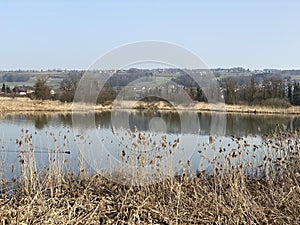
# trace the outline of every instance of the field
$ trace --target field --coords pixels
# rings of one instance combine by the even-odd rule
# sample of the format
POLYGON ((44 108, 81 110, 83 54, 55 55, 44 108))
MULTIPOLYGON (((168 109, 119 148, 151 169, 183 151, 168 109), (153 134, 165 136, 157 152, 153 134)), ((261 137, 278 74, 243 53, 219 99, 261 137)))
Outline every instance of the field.
POLYGON ((4 83, 11 88, 11 89, 18 85, 23 86, 21 85, 30 86, 34 86, 38 79, 39 78, 48 78, 47 83, 51 88, 58 88, 60 83, 63 79, 63 78, 67 76, 67 72, 59 71, 29 71, 0 71, 0 78, 3 79, 3 77, 10 77, 5 79, 7 80, 1 82, 4 83))
MULTIPOLYGON (((19 85, 20 86, 24 85, 27 86, 34 86, 38 79, 40 78, 47 79, 47 85, 54 89, 58 89, 62 80, 67 77, 71 74, 78 74, 81 72, 79 71, 31 71, 33 72, 27 71, 0 71, 0 83, 2 78, 9 75, 9 78, 5 78, 6 80, 1 82, 8 86, 12 89, 14 87, 19 85), (11 81, 6 81, 9 79, 11 81)), ((179 75, 173 74, 164 73, 162 74, 156 74, 157 80, 158 83, 162 83, 170 80, 179 75)))

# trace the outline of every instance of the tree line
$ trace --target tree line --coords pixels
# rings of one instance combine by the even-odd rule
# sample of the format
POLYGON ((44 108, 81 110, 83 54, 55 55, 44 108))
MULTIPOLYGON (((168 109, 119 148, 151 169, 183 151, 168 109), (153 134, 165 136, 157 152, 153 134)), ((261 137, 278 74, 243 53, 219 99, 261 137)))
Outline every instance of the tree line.
MULTIPOLYGON (((278 76, 265 76, 254 75, 250 76, 233 76, 221 78, 218 79, 219 87, 218 93, 224 100, 226 104, 234 104, 255 105, 279 107, 288 107, 292 105, 300 106, 300 86, 299 82, 290 79, 290 77, 278 76)), ((50 93, 51 88, 47 84, 47 78, 39 78, 34 86, 35 90, 33 98, 40 99, 52 99, 59 100, 63 102, 72 102, 80 80, 84 72, 72 72, 65 77, 60 83, 59 88, 55 90, 55 94, 54 95, 50 93)), ((124 75, 119 74, 108 80, 100 92, 100 86, 96 79, 91 84, 90 90, 82 90, 83 92, 93 90, 99 92, 97 103, 103 103, 111 101, 115 99, 122 87, 118 87, 128 85, 133 79, 130 74, 124 75)), ((194 101, 207 102, 207 98, 204 92, 190 76, 186 75, 181 75, 171 80, 176 84, 181 85, 194 101)), ((147 73, 140 75, 135 71, 131 72, 134 78, 139 78, 144 76, 149 77, 154 75, 151 73, 147 73)), ((7 93, 11 92, 8 86, 3 85, 1 91, 7 93)))
MULTIPOLYGON (((278 107, 288 107, 292 105, 299 106, 300 104, 300 85, 298 81, 292 80, 287 76, 270 75, 262 74, 247 76, 235 76, 225 77, 218 80, 220 90, 219 93, 227 104, 233 104, 254 105, 278 107)), ((173 81, 182 85, 183 85, 193 100, 204 102, 208 102, 201 88, 193 81, 191 77, 185 75, 173 79, 173 81)))
POLYGON ((233 77, 225 78, 221 80, 220 85, 223 91, 225 103, 230 104, 236 104, 259 105, 265 106, 284 107, 288 107, 292 105, 300 105, 300 87, 298 82, 285 78, 286 77, 273 76, 266 78, 261 81, 256 80, 255 76, 251 76, 250 82, 239 86, 237 79, 233 77))

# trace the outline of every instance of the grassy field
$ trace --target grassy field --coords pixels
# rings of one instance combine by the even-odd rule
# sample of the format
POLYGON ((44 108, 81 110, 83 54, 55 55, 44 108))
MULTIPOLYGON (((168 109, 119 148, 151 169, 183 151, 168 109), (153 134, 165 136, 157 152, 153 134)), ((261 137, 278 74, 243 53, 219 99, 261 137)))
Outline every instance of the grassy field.
MULTIPOLYGON (((116 173, 105 177, 99 174, 90 174, 83 163, 79 163, 79 172, 75 173, 68 169, 67 163, 58 151, 49 152, 49 165, 44 171, 37 171, 34 149, 31 144, 32 134, 24 130, 22 137, 18 141, 20 149, 20 160, 21 174, 19 178, 11 181, 3 178, 0 184, 0 223, 5 224, 300 224, 300 144, 295 141, 300 139, 300 130, 284 133, 279 131, 269 136, 264 136, 264 144, 269 149, 262 166, 257 168, 249 166, 245 168, 244 164, 230 165, 230 159, 238 157, 239 152, 243 150, 246 145, 242 138, 234 137, 231 141, 241 143, 239 149, 234 149, 226 155, 225 163, 214 167, 212 174, 202 172, 194 173, 187 167, 180 176, 167 176, 159 182, 151 184, 138 186, 113 182, 115 175, 121 176, 125 172, 121 169, 116 173), (274 153, 277 157, 268 157, 274 153)), ((82 162, 81 156, 78 160, 82 162)))
POLYGON ((34 86, 37 81, 40 78, 44 78, 42 79, 48 78, 47 83, 50 87, 55 89, 59 87, 61 81, 67 76, 67 72, 49 71, 45 71, 41 72, 35 71, 36 72, 23 71, 17 72, 19 71, 11 72, 0 71, 0 76, 2 76, 6 74, 8 75, 17 76, 23 76, 28 77, 28 81, 18 82, 10 82, 6 81, 1 83, 5 83, 5 85, 10 87, 12 89, 16 86, 23 86, 21 85, 30 86, 34 86))

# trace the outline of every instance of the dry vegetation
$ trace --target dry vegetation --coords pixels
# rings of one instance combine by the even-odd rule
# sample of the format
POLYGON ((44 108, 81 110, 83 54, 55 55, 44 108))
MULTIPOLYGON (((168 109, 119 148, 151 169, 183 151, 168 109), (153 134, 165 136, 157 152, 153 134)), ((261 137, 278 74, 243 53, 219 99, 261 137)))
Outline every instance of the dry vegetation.
MULTIPOLYGON (((221 166, 216 166, 212 174, 200 172, 193 176, 186 172, 179 176, 171 176, 161 182, 149 185, 139 186, 118 184, 100 175, 92 175, 80 168, 79 174, 73 174, 66 166, 65 161, 58 152, 49 152, 49 165, 46 171, 37 171, 34 153, 34 148, 31 144, 32 135, 26 130, 18 142, 20 149, 20 158, 21 174, 20 179, 11 181, 1 180, 0 209, 0 221, 4 224, 300 224, 300 218, 300 142, 299 144, 300 130, 291 132, 282 132, 278 131, 270 136, 264 136, 264 147, 267 151, 262 165, 257 168, 252 168, 250 164, 233 164, 226 169, 221 166)), ((250 146, 243 138, 233 137, 231 141, 237 143, 239 147, 225 154, 225 163, 237 157, 250 146)), ((260 151, 257 146, 253 146, 253 151, 260 151)))
POLYGON ((0 104, 1 106, 0 113, 4 113, 6 112, 8 113, 18 111, 16 112, 29 111, 70 111, 71 109, 71 104, 67 103, 62 103, 58 101, 54 101, 46 100, 45 101, 39 100, 32 100, 28 98, 22 97, 17 97, 13 98, 9 97, 0 97, 0 104))
MULTIPOLYGON (((114 101, 113 104, 109 103, 96 105, 81 104, 63 103, 59 101, 41 100, 32 100, 28 98, 24 98, 18 97, 14 98, 4 97, 0 97, 0 117, 1 114, 17 112, 38 112, 42 111, 45 112, 49 111, 54 112, 71 112, 73 109, 77 111, 96 110, 96 111, 111 110, 111 109, 122 110, 134 109, 170 111, 174 110, 174 106, 173 106, 166 102, 145 102, 141 101, 137 102, 133 101, 114 101)), ((256 106, 236 105, 209 104, 200 102, 196 102, 193 106, 187 105, 177 105, 176 110, 203 111, 213 111, 233 113, 257 113, 280 114, 300 114, 300 106, 293 106, 288 108, 256 106)))

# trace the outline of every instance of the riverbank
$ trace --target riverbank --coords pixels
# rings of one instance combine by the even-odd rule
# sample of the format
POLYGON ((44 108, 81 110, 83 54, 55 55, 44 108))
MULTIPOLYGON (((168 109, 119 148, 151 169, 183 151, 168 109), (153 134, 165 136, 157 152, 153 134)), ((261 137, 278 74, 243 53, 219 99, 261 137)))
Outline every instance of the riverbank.
POLYGON ((180 104, 175 107, 165 102, 145 102, 125 101, 121 101, 117 102, 115 101, 111 104, 99 105, 93 106, 95 105, 81 104, 63 103, 59 101, 41 100, 32 100, 28 98, 19 98, 21 97, 14 98, 0 97, 0 114, 18 113, 27 112, 64 112, 69 113, 74 111, 79 112, 93 111, 94 110, 99 111, 122 110, 129 110, 133 109, 138 110, 163 111, 173 111, 177 110, 194 111, 211 111, 216 112, 239 113, 274 114, 300 114, 300 106, 294 106, 287 108, 276 108, 256 106, 236 105, 214 104, 209 104, 201 102, 197 102, 193 105, 188 105, 180 104))

